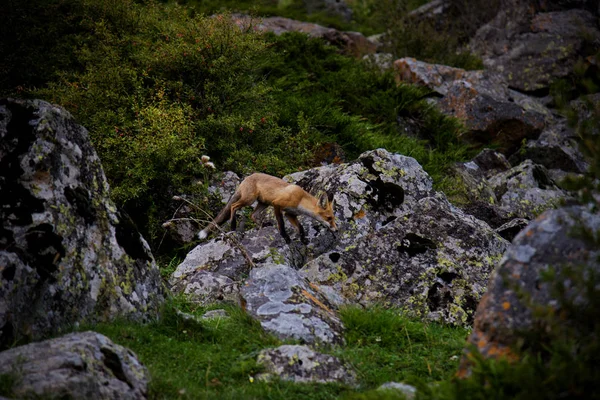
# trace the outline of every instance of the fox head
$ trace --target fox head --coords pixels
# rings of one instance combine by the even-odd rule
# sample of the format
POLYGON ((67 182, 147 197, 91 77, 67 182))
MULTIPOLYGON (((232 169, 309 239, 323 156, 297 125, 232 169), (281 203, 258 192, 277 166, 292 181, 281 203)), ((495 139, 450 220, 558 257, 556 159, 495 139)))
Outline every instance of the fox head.
POLYGON ((332 231, 336 233, 337 229, 333 207, 334 207, 334 200, 329 200, 326 194, 323 194, 319 199, 319 205, 318 216, 319 216, 318 220, 332 231))

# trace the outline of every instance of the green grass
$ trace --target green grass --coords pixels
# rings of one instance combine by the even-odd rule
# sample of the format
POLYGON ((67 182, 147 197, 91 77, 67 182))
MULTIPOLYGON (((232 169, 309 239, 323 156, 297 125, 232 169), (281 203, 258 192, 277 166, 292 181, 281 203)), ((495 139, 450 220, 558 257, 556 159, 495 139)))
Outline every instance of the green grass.
MULTIPOLYGON (((347 345, 321 348, 322 352, 336 355, 357 371, 359 387, 354 388, 338 384, 297 384, 281 381, 266 383, 251 379, 262 371, 255 361, 260 349, 279 346, 284 343, 262 330, 259 323, 247 316, 243 310, 233 306, 224 306, 231 317, 197 323, 186 321, 176 315, 172 304, 165 308, 160 321, 145 326, 122 321, 83 328, 92 329, 133 350, 148 368, 152 377, 150 388, 150 399, 182 398, 187 399, 217 398, 222 399, 293 399, 297 398, 330 399, 349 396, 369 391, 388 381, 429 382, 449 378, 457 366, 456 356, 460 354, 467 332, 463 329, 419 322, 403 317, 395 310, 349 308, 342 311, 341 316, 347 328, 345 335, 347 345)), ((178 300, 176 307, 199 316, 207 310, 178 300)))

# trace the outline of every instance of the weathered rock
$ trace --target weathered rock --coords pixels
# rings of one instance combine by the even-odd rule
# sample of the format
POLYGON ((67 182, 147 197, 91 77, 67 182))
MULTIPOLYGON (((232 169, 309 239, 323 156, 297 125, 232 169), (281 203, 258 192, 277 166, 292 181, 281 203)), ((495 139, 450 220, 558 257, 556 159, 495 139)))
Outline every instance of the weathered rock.
POLYGON ((589 165, 583 155, 579 150, 578 135, 572 128, 568 127, 566 120, 562 119, 558 119, 553 123, 548 125, 537 139, 527 141, 526 145, 509 157, 511 162, 514 165, 528 159, 547 168, 558 169, 569 172, 581 173, 586 171, 589 165))
POLYGON ((542 212, 548 209, 559 205, 560 201, 567 198, 567 194, 556 186, 554 182, 549 177, 547 170, 542 166, 535 164, 529 160, 527 160, 516 167, 492 177, 489 181, 499 201, 499 206, 508 212, 511 216, 529 219, 533 219, 542 212))
POLYGON ((265 368, 266 372, 259 375, 259 379, 266 380, 270 380, 274 378, 301 383, 327 383, 332 382, 353 385, 356 381, 356 374, 347 366, 346 366, 336 357, 326 354, 317 353, 306 346, 298 345, 284 345, 274 349, 262 350, 258 356, 257 362, 265 368))
MULTIPOLYGON (((600 250, 587 240, 577 235, 576 226, 597 235, 600 230, 600 215, 584 206, 573 206, 545 212, 520 233, 516 237, 491 277, 488 290, 477 309, 473 331, 468 342, 475 346, 484 357, 515 356, 511 350, 517 339, 525 337, 522 333, 532 331, 538 322, 533 312, 532 308, 538 305, 548 305, 557 309, 556 316, 560 315, 560 305, 550 292, 551 283, 544 281, 542 276, 550 266, 558 273, 568 267, 579 267, 584 266, 598 273, 600 269, 598 261, 600 250)), ((459 374, 466 376, 469 372, 469 362, 464 357, 459 374)), ((564 280, 565 288, 568 292, 570 282, 564 280)))
POLYGON ((181 196, 178 196, 177 202, 179 203, 172 218, 162 224, 162 227, 166 229, 172 239, 179 244, 191 243, 196 237, 199 228, 198 224, 194 219, 194 207, 187 202, 179 199, 185 199, 181 196))
POLYGON ((425 86, 443 97, 437 103, 442 111, 461 120, 468 129, 464 138, 468 141, 478 144, 497 143, 504 151, 511 151, 518 147, 524 138, 537 138, 550 115, 541 104, 533 107, 535 100, 530 99, 526 109, 515 101, 506 81, 500 74, 483 71, 469 71, 442 65, 430 64, 410 58, 401 58, 394 63, 397 80, 425 86))
POLYGON ((377 390, 392 390, 401 392, 406 400, 411 400, 415 398, 417 391, 415 387, 404 383, 392 382, 388 382, 381 385, 377 390))
POLYGON ((559 11, 547 12, 544 6, 556 2, 541 2, 530 0, 504 0, 499 13, 493 20, 479 29, 469 46, 473 52, 481 57, 486 68, 499 72, 505 77, 511 87, 523 92, 533 92, 548 89, 550 83, 556 79, 566 77, 573 73, 573 68, 578 59, 594 53, 600 46, 600 32, 597 21, 591 12, 581 9, 571 9, 559 11))
POLYGON ((450 168, 449 173, 453 175, 458 185, 463 186, 462 194, 468 202, 486 202, 492 204, 497 202, 496 196, 493 190, 487 181, 485 172, 481 167, 473 161, 462 163, 456 163, 450 168))
POLYGON ((159 272, 148 246, 128 217, 119 213, 109 198, 109 188, 98 157, 89 140, 87 131, 75 122, 65 109, 40 101, 0 100, 0 256, 0 349, 20 337, 38 338, 83 321, 108 321, 120 314, 139 321, 154 318, 163 299, 159 272))
POLYGON ((500 172, 506 171, 511 168, 511 165, 503 154, 491 149, 483 149, 472 161, 482 170, 487 178, 500 172))
POLYGON ((514 239, 517 234, 521 231, 531 222, 527 219, 521 218, 516 218, 512 220, 495 229, 495 233, 496 232, 505 239, 510 242, 514 239))
POLYGON ((272 32, 278 35, 288 32, 297 32, 304 33, 311 37, 321 38, 333 45, 340 48, 346 53, 359 57, 376 52, 378 45, 368 39, 362 34, 358 32, 340 31, 332 28, 328 28, 314 23, 304 22, 282 17, 271 17, 263 18, 257 21, 246 15, 240 14, 233 14, 232 16, 235 23, 243 29, 253 28, 265 32, 272 32))
POLYGON ((199 270, 186 276, 183 276, 179 279, 174 279, 171 289, 173 293, 180 293, 185 294, 189 301, 205 306, 218 302, 227 302, 239 304, 239 285, 229 277, 205 270, 199 270))
POLYGON ((465 213, 474 217, 479 220, 486 222, 491 227, 495 229, 511 221, 513 218, 507 210, 503 209, 496 205, 490 203, 486 200, 472 200, 465 204, 460 206, 461 210, 465 213))
POLYGON ((506 248, 507 242, 496 234, 487 224, 463 213, 449 204, 441 195, 421 199, 414 204, 411 213, 388 223, 378 231, 358 239, 345 249, 327 253, 309 262, 301 271, 310 281, 324 286, 329 285, 340 291, 351 303, 358 303, 366 306, 375 303, 404 308, 414 314, 433 320, 456 324, 468 324, 478 302, 486 287, 488 275, 506 248))
POLYGON ((264 264, 252 270, 246 283, 242 288, 241 292, 247 312, 260 321, 263 328, 268 331, 283 339, 296 339, 308 343, 339 343, 343 341, 342 335, 343 325, 334 312, 330 303, 295 270, 285 265, 269 264, 264 264))
POLYGON ((440 100, 438 104, 441 110, 448 115, 454 116, 463 121, 468 130, 463 138, 471 143, 478 144, 496 143, 504 151, 509 153, 518 148, 524 139, 537 138, 545 126, 545 116, 538 113, 526 110, 517 104, 497 99, 482 92, 476 87, 466 81, 454 81, 449 88, 447 95, 440 100))
POLYGON ((106 336, 93 332, 83 332, 70 334, 54 339, 13 348, 0 353, 0 374, 12 376, 16 379, 12 389, 14 396, 19 399, 40 398, 63 398, 88 400, 99 399, 146 399, 148 382, 150 378, 147 369, 142 365, 133 352, 110 341, 106 336))
POLYGON ((218 197, 223 205, 227 203, 229 199, 235 192, 235 191, 241 182, 241 179, 238 175, 231 171, 226 171, 223 173, 218 175, 216 179, 213 180, 208 188, 208 192, 212 195, 218 197))

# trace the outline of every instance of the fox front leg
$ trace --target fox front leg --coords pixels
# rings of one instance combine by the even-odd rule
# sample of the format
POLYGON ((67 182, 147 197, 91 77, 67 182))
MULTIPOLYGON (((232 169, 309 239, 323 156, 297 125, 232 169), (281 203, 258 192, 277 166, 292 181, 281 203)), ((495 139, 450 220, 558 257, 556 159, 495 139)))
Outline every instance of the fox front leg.
POLYGON ((286 217, 290 222, 297 230, 300 236, 300 239, 303 244, 306 245, 308 244, 308 241, 306 237, 304 229, 301 223, 298 221, 297 216, 292 214, 286 213, 286 217))
POLYGON ((274 213, 276 217, 277 224, 281 235, 288 245, 289 244, 291 243, 291 240, 287 233, 285 229, 283 217, 283 215, 280 207, 274 206, 274 213))

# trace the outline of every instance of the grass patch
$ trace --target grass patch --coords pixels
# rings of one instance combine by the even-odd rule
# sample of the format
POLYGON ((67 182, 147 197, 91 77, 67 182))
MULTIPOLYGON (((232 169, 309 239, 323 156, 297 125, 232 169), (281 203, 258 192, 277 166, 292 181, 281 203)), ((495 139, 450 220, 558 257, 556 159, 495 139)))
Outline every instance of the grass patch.
POLYGON ((368 310, 349 307, 340 314, 346 326, 346 345, 322 348, 322 352, 334 354, 352 366, 357 371, 359 387, 353 388, 338 384, 296 384, 280 381, 265 383, 249 379, 262 371, 255 361, 260 349, 279 346, 284 343, 263 331, 259 323, 253 320, 242 310, 234 306, 212 307, 226 309, 230 317, 199 322, 185 320, 176 314, 175 307, 200 317, 208 308, 199 308, 180 300, 166 306, 160 320, 145 326, 122 321, 85 328, 104 334, 116 342, 133 350, 148 368, 152 377, 150 388, 150 399, 188 398, 250 399, 254 398, 287 399, 293 398, 334 399, 368 391, 387 381, 431 381, 448 378, 458 363, 454 356, 460 353, 466 334, 464 329, 418 322, 399 315, 397 311, 378 308, 368 310))

